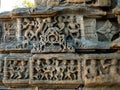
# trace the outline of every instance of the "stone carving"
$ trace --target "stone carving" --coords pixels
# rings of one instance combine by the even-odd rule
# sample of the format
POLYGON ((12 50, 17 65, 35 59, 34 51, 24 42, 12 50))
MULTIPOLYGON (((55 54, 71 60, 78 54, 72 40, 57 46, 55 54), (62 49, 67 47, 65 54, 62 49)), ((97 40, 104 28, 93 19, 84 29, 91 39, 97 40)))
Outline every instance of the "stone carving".
MULTIPOLYGON (((79 19, 77 20, 78 19, 74 16, 64 16, 66 17, 62 16, 56 16, 58 17, 53 17, 53 19, 51 18, 44 18, 46 19, 36 18, 34 21, 34 18, 31 22, 30 19, 26 18, 23 21, 22 29, 24 30, 24 38, 26 43, 26 41, 29 42, 25 44, 27 45, 31 45, 31 49, 33 47, 32 51, 45 52, 57 52, 62 51, 60 52, 70 51, 74 51, 74 50, 73 46, 74 47, 76 46, 76 42, 78 46, 79 47, 80 47, 79 42, 81 42, 79 40, 81 37, 81 29, 79 19), (65 19, 69 19, 69 21, 67 20, 65 19), (64 27, 67 26, 66 28, 64 27), (79 41, 78 43, 77 41, 78 41, 79 41)), ((22 47, 25 46, 25 45, 21 45, 22 47)), ((80 18, 82 18, 81 16, 80 18)))
POLYGON ((85 34, 85 39, 88 40, 94 41, 98 41, 98 37, 96 31, 96 20, 94 19, 88 19, 86 20, 85 21, 85 32, 84 30, 85 34))
POLYGON ((80 68, 81 61, 81 57, 77 56, 77 58, 78 59, 73 59, 75 58, 71 56, 75 56, 77 55, 71 54, 70 55, 70 56, 67 54, 58 54, 55 56, 52 54, 48 54, 47 57, 43 54, 39 55, 35 54, 37 55, 35 55, 31 58, 30 65, 31 65, 30 69, 32 73, 31 73, 32 75, 30 76, 31 80, 31 84, 36 85, 37 83, 41 83, 42 81, 47 82, 49 83, 47 84, 51 84, 51 80, 53 84, 57 82, 59 83, 60 82, 65 83, 66 81, 66 85, 71 83, 72 82, 78 82, 76 81, 81 80, 81 76, 79 72, 81 72, 81 66, 80 68), (66 57, 66 59, 63 58, 66 57), (68 55, 69 57, 67 57, 68 55))
POLYGON ((88 5, 96 7, 101 7, 110 6, 111 5, 111 1, 109 0, 103 1, 105 0, 35 0, 35 3, 36 7, 49 7, 47 8, 52 7, 61 6, 65 5, 63 6, 76 5, 82 5, 80 6, 85 5, 83 6, 87 5, 86 6, 88 5))
POLYGON ((60 0, 35 0, 36 7, 37 6, 42 7, 46 7, 50 8, 51 7, 58 6, 60 2, 60 0))
POLYGON ((16 41, 16 34, 17 32, 16 31, 17 27, 16 29, 16 24, 13 22, 15 21, 11 22, 6 22, 4 25, 5 34, 4 35, 4 41, 7 42, 11 42, 16 41))
POLYGON ((23 61, 19 60, 21 61, 8 61, 7 64, 7 69, 8 75, 7 79, 28 79, 29 75, 28 68, 28 61, 23 61))
POLYGON ((78 78, 78 71, 77 60, 70 60, 72 61, 66 60, 57 60, 57 58, 52 58, 48 60, 40 59, 35 60, 33 66, 34 64, 34 76, 33 74, 34 80, 55 80, 59 81, 64 80, 77 80, 78 78))
POLYGON ((115 26, 114 26, 108 19, 103 26, 99 29, 96 31, 101 34, 106 38, 105 41, 111 41, 114 35, 119 32, 115 26))
POLYGON ((115 86, 119 87, 113 89, 119 89, 120 85, 120 59, 119 55, 120 43, 120 29, 119 31, 120 26, 118 25, 120 21, 120 0, 35 0, 36 8, 21 8, 15 9, 9 12, 0 13, 0 23, 2 20, 2 32, 0 28, 0 88, 0 89, 4 89, 1 86, 5 86, 6 88, 10 87, 10 89, 33 89, 38 90, 42 88, 45 89, 72 89, 72 90, 80 88, 80 89, 93 90, 97 90, 105 88, 105 90, 113 88, 115 86))
POLYGON ((101 58, 97 59, 99 58, 96 59, 91 57, 85 60, 84 68, 85 66, 84 70, 85 69, 84 75, 87 87, 88 86, 90 85, 91 87, 94 82, 94 85, 92 86, 97 85, 99 84, 104 86, 105 81, 106 82, 110 82, 109 83, 108 85, 112 85, 114 82, 119 83, 120 74, 119 71, 119 67, 120 69, 119 64, 120 60, 117 58, 112 57, 114 58, 109 57, 111 58, 101 58))
POLYGON ((28 62, 30 55, 28 54, 22 54, 24 55, 18 54, 12 54, 8 56, 7 56, 4 61, 4 77, 3 82, 7 84, 5 85, 10 85, 11 83, 14 84, 12 87, 16 87, 24 85, 22 86, 24 86, 28 85, 29 81, 29 60, 28 62))

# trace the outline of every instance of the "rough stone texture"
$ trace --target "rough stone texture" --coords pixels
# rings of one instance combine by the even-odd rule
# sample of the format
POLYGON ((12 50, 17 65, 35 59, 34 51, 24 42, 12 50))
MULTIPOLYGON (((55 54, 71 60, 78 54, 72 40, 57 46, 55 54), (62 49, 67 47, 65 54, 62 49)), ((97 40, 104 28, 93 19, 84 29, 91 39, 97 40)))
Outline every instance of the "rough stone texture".
POLYGON ((15 9, 10 12, 4 12, 0 14, 0 67, 0 89, 9 90, 119 90, 120 86, 120 24, 120 0, 35 0, 35 8, 21 8, 15 9))

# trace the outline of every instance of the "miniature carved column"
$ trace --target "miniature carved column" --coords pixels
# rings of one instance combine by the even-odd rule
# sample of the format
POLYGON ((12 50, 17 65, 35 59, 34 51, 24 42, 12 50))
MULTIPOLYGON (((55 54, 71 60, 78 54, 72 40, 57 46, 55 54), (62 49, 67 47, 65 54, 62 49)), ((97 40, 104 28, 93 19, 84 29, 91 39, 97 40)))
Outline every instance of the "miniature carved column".
POLYGON ((17 40, 21 40, 21 18, 17 18, 17 40))
POLYGON ((83 16, 78 16, 78 22, 81 26, 80 25, 81 33, 81 38, 84 39, 85 38, 85 34, 84 30, 85 28, 84 27, 84 23, 83 16))

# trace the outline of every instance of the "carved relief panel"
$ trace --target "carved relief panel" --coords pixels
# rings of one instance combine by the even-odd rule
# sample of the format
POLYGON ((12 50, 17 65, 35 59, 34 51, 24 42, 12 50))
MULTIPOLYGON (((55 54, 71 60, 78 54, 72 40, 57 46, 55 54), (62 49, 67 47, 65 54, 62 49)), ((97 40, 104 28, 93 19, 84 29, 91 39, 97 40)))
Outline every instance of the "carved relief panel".
POLYGON ((29 81, 29 57, 32 55, 26 54, 12 54, 10 55, 6 57, 5 56, 4 63, 4 76, 3 80, 4 84, 8 85, 8 86, 15 87, 24 86, 28 85, 29 81), (13 85, 11 86, 11 84, 15 84, 13 85))
POLYGON ((99 21, 97 24, 97 28, 98 40, 101 41, 106 41, 110 42, 114 40, 120 36, 116 34, 119 34, 120 30, 119 29, 119 25, 113 21, 111 20, 107 20, 105 21, 99 21))
POLYGON ((84 28, 81 28, 81 25, 83 25, 83 17, 81 16, 66 15, 65 17, 64 15, 62 16, 51 17, 45 18, 24 18, 22 21, 22 29, 21 29, 23 41, 19 44, 18 44, 17 48, 27 48, 32 49, 32 52, 73 52, 75 48, 78 48, 82 46, 80 46, 81 32, 82 32, 84 28))
POLYGON ((102 54, 101 56, 99 55, 87 55, 85 56, 84 67, 84 72, 85 84, 87 87, 96 86, 96 85, 99 86, 99 85, 104 86, 109 86, 114 84, 115 82, 117 87, 118 86, 120 85, 119 82, 120 84, 120 58, 118 54, 102 54))
POLYGON ((40 87, 44 87, 44 85, 40 84, 44 81, 49 87, 50 88, 52 87, 48 85, 53 85, 54 83, 54 88, 58 86, 59 87, 61 87, 61 85, 64 87, 68 85, 72 85, 69 87, 72 88, 75 86, 80 85, 82 84, 81 77, 81 57, 78 56, 73 54, 56 54, 54 57, 54 54, 50 54, 46 55, 44 54, 40 54, 42 55, 35 55, 31 58, 30 67, 31 74, 30 79, 31 77, 30 84, 34 85, 39 84, 40 87))
POLYGON ((4 31, 5 29, 4 34, 4 41, 7 42, 12 42, 16 41, 16 37, 17 39, 16 35, 17 31, 16 32, 17 28, 16 21, 14 19, 13 21, 5 22, 4 25, 4 31))

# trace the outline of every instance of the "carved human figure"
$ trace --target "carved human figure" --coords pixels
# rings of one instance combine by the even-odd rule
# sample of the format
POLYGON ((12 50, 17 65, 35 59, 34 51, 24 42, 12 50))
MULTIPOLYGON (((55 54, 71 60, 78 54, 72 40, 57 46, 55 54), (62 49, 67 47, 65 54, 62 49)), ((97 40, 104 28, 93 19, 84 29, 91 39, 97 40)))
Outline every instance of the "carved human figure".
POLYGON ((62 60, 61 69, 61 73, 63 73, 63 81, 65 78, 65 74, 67 73, 65 73, 67 70, 67 61, 66 60, 62 60))
POLYGON ((54 76, 56 80, 62 80, 63 78, 63 72, 61 72, 61 68, 59 64, 59 62, 60 61, 56 60, 55 65, 56 74, 54 76))
POLYGON ((14 63, 10 63, 9 70, 10 75, 10 79, 12 79, 16 78, 17 74, 15 69, 17 64, 17 61, 12 62, 14 63))
POLYGON ((46 60, 46 64, 45 64, 43 69, 44 73, 44 76, 42 78, 46 77, 44 78, 47 80, 52 80, 53 76, 53 68, 51 64, 50 60, 46 60))
POLYGON ((71 76, 73 80, 76 80, 77 76, 76 75, 77 70, 76 69, 75 61, 73 60, 71 60, 69 68, 70 68, 70 70, 71 76))
POLYGON ((68 67, 65 73, 65 79, 68 80, 72 80, 71 73, 70 69, 68 67))
POLYGON ((59 33, 63 33, 63 29, 65 28, 65 24, 62 17, 60 15, 58 18, 57 28, 58 26, 59 30, 58 28, 59 32, 59 33))
POLYGON ((26 66, 26 62, 25 61, 21 61, 20 65, 17 69, 18 71, 17 76, 18 74, 17 78, 19 79, 24 78, 24 79, 28 78, 28 74, 29 74, 27 69, 26 66))
POLYGON ((69 23, 67 27, 68 31, 67 35, 68 37, 68 33, 72 38, 72 39, 77 38, 80 36, 79 27, 79 26, 75 21, 75 20, 74 16, 70 16, 69 21, 69 23))
POLYGON ((105 63, 105 60, 102 60, 100 61, 102 66, 100 69, 100 76, 109 75, 111 63, 109 62, 110 63, 105 63))
POLYGON ((65 60, 63 60, 62 65, 62 69, 64 72, 64 79, 67 80, 72 80, 71 73, 70 69, 69 62, 65 60), (68 64, 68 65, 67 66, 67 64, 68 64))
POLYGON ((92 59, 91 60, 91 65, 87 66, 85 72, 85 77, 88 79, 95 79, 96 78, 98 73, 97 74, 98 70, 98 69, 96 65, 96 61, 92 59))
POLYGON ((118 67, 117 63, 118 65, 118 60, 117 59, 113 59, 110 67, 110 75, 115 78, 119 78, 120 76, 118 73, 118 67))
POLYGON ((53 25, 53 24, 50 17, 43 19, 44 29, 43 27, 42 34, 44 35, 46 33, 47 29, 50 29, 53 25))
POLYGON ((43 77, 42 70, 42 63, 38 58, 36 64, 35 68, 36 72, 35 76, 34 77, 38 80, 43 78, 40 77, 43 77))

